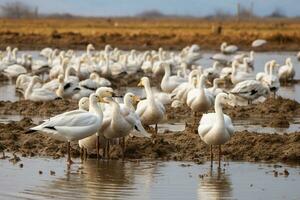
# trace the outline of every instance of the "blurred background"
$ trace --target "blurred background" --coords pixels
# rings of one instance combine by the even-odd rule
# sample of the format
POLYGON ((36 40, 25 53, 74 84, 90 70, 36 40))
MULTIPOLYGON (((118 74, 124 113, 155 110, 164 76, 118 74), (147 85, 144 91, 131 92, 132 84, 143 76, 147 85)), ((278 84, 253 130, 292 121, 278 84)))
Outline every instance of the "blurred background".
POLYGON ((264 1, 258 0, 229 0, 225 1, 213 0, 208 1, 204 0, 162 0, 154 0, 150 1, 144 0, 113 0, 109 1, 105 0, 62 0, 58 1, 48 0, 22 0, 18 1, 4 0, 0 0, 2 17, 13 18, 44 17, 113 17, 111 16, 125 17, 198 17, 210 19, 215 17, 224 19, 225 18, 239 17, 242 18, 260 18, 264 17, 273 18, 281 18, 285 17, 300 18, 300 10, 299 1, 295 0, 268 0, 264 1))

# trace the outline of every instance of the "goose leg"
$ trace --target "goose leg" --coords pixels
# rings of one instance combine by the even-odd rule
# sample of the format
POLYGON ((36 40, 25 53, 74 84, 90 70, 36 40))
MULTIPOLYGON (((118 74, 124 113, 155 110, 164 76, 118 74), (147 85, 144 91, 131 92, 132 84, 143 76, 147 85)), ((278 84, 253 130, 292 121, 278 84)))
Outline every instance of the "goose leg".
POLYGON ((124 138, 123 136, 121 145, 122 147, 122 158, 124 161, 125 155, 125 151, 126 145, 125 136, 124 138))
POLYGON ((158 126, 159 125, 155 124, 155 135, 159 134, 158 133, 158 126))
POLYGON ((84 147, 83 147, 81 148, 80 149, 80 155, 81 163, 83 163, 84 159, 84 147))
POLYGON ((214 146, 210 145, 210 150, 211 164, 211 168, 213 168, 213 147, 214 146))
POLYGON ((68 141, 67 144, 67 158, 68 156, 67 161, 70 166, 73 162, 71 159, 70 145, 70 141, 68 141))
POLYGON ((97 136, 96 145, 97 155, 97 159, 98 161, 100 156, 99 155, 99 148, 100 144, 99 146, 99 141, 100 139, 98 134, 97 136))
POLYGON ((107 153, 106 151, 107 155, 107 159, 110 159, 110 141, 108 138, 107 143, 107 153))
POLYGON ((219 156, 218 165, 218 169, 221 169, 221 156, 222 154, 221 149, 221 145, 219 145, 219 156))
POLYGON ((84 150, 84 160, 87 160, 88 156, 87 148, 82 149, 84 150))

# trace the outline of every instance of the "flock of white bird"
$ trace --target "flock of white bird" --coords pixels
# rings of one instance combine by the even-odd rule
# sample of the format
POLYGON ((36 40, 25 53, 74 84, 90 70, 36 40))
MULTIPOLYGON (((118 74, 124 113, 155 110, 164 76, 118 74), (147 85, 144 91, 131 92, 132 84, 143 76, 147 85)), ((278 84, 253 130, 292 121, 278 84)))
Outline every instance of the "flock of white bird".
MULTIPOLYGON (((104 157, 109 157, 110 140, 117 139, 121 143, 124 154, 126 136, 131 135, 139 137, 152 137, 143 126, 155 125, 155 135, 157 131, 157 124, 163 121, 166 115, 165 105, 169 104, 173 107, 189 107, 193 113, 204 113, 199 123, 198 132, 202 140, 209 145, 219 145, 223 144, 229 140, 234 131, 230 117, 223 113, 221 105, 225 103, 236 105, 252 102, 277 92, 281 83, 286 83, 294 79, 295 71, 290 57, 283 66, 279 66, 275 60, 271 60, 265 64, 264 71, 256 74, 254 72, 255 53, 238 53, 238 46, 221 43, 220 52, 210 58, 215 61, 212 67, 204 68, 197 63, 202 58, 199 45, 191 45, 178 52, 169 52, 164 50, 139 52, 135 50, 122 51, 107 44, 102 51, 96 51, 93 45, 89 44, 84 52, 76 53, 72 50, 64 51, 48 48, 41 50, 39 58, 34 58, 29 54, 24 54, 19 58, 17 48, 7 47, 6 52, 0 52, 0 69, 2 73, 11 79, 16 78, 16 89, 24 95, 24 99, 32 101, 50 101, 63 98, 70 98, 79 100, 79 106, 78 110, 69 111, 53 117, 30 129, 34 131, 40 131, 60 140, 67 141, 68 147, 68 162, 71 163, 70 148, 70 141, 79 141, 79 145, 82 150, 82 160, 84 160, 88 152, 96 149, 98 159, 100 145, 103 149, 104 157), (138 86, 144 87, 146 97, 142 99, 133 93, 125 93, 122 104, 116 100, 114 91, 111 87, 111 78, 120 78, 126 74, 132 75, 142 71, 145 76, 141 78, 138 86), (151 89, 151 77, 163 76, 160 85, 161 93, 151 89), (225 86, 232 85, 231 89, 220 88, 220 83, 225 86), (214 106, 215 113, 206 113, 214 106), (209 81, 212 87, 206 86, 209 81), (227 54, 233 55, 228 58, 227 54), (43 79, 49 81, 44 83, 43 79)), ((266 44, 266 40, 257 40, 252 43, 252 48, 266 44)))

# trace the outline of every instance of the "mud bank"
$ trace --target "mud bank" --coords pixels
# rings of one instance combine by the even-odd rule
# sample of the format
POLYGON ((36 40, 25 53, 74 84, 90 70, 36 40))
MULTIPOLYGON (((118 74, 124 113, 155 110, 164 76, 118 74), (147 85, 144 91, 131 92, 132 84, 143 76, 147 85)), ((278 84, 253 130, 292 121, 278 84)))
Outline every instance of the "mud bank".
POLYGON ((78 108, 78 104, 77 101, 73 100, 57 100, 46 102, 34 102, 26 100, 21 100, 16 102, 4 101, 0 101, 0 114, 14 114, 37 116, 50 116, 62 113, 69 110, 73 110, 78 108))
MULTIPOLYGON (((235 133, 231 140, 222 147, 222 150, 225 160, 254 161, 287 162, 292 162, 296 163, 300 162, 300 132, 291 134, 285 134, 281 135, 275 134, 261 134, 244 131, 235 133)), ((185 131, 174 134, 169 132, 158 135, 154 138, 150 139, 130 137, 127 138, 127 145, 125 155, 125 159, 156 159, 167 160, 190 161, 201 163, 209 158, 209 146, 202 142, 196 131, 196 127, 192 128, 187 128, 185 131)), ((66 143, 57 141, 43 134, 37 133, 26 134, 29 128, 35 125, 28 117, 18 122, 12 122, 8 124, 0 124, 0 144, 9 152, 16 152, 23 156, 50 156, 54 158, 63 157, 66 152, 66 143)), ((119 145, 113 145, 110 152, 111 159, 118 159, 122 158, 121 149, 119 145)), ((79 157, 79 148, 77 143, 72 143, 72 153, 74 157, 79 157)), ((90 157, 96 157, 93 152, 90 157)), ((217 153, 217 147, 214 152, 217 153)))
MULTIPOLYGON (((247 118, 252 117, 265 118, 269 119, 269 123, 264 126, 275 127, 288 127, 290 120, 295 116, 300 116, 300 105, 298 102, 280 97, 275 98, 268 98, 265 102, 241 107, 235 107, 224 105, 224 112, 228 115, 233 119, 247 118)), ((168 119, 173 119, 181 121, 191 122, 196 121, 198 122, 201 116, 198 112, 194 117, 191 111, 188 107, 178 108, 173 108, 167 105, 167 115, 168 119)), ((208 112, 214 112, 213 110, 208 112)))

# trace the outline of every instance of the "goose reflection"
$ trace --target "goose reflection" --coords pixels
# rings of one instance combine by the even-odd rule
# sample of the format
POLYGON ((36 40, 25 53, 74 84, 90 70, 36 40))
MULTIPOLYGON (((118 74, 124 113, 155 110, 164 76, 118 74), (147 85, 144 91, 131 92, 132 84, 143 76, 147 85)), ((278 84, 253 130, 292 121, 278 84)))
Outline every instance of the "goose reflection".
POLYGON ((218 172, 213 172, 211 169, 207 174, 207 176, 205 176, 199 181, 198 188, 198 199, 205 200, 211 200, 230 199, 232 196, 232 184, 229 176, 224 173, 220 170, 216 171, 218 172))
POLYGON ((26 193, 33 195, 38 195, 47 198, 54 197, 58 195, 63 198, 78 199, 120 199, 138 197, 145 198, 149 197, 150 190, 153 183, 158 165, 151 163, 128 162, 116 161, 106 161, 88 160, 80 165, 75 165, 65 169, 65 175, 62 177, 54 179, 50 183, 41 185, 26 193))

